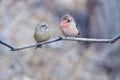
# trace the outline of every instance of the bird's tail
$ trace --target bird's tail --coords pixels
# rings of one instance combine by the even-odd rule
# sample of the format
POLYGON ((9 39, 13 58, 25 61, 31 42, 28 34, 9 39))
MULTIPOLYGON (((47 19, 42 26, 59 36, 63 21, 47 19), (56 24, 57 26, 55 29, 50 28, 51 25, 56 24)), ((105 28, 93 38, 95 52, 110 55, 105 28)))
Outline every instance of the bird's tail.
MULTIPOLYGON (((81 37, 79 32, 78 36, 75 36, 79 38, 81 37)), ((78 41, 79 44, 82 42, 78 41)))
POLYGON ((40 48, 42 48, 42 45, 37 45, 37 47, 35 47, 35 49, 40 48))

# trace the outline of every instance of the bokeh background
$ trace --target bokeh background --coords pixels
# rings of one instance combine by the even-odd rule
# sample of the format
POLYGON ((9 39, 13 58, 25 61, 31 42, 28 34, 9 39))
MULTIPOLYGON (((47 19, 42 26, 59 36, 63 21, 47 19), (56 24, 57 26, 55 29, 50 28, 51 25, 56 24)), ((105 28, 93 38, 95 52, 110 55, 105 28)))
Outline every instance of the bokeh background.
MULTIPOLYGON (((43 45, 42 49, 37 49, 31 48, 14 52, 10 51, 10 49, 0 44, 0 80, 120 80, 120 40, 113 44, 97 43, 82 43, 84 42, 79 43, 74 41, 61 41, 43 45)), ((112 38, 120 34, 120 0, 0 0, 0 39, 4 41, 17 47, 28 45, 35 43, 33 36, 36 25, 42 22, 48 23, 50 28, 52 37, 51 38, 62 35, 59 24, 61 16, 65 14, 69 14, 73 16, 78 24, 81 35, 81 37, 96 38, 112 38)))

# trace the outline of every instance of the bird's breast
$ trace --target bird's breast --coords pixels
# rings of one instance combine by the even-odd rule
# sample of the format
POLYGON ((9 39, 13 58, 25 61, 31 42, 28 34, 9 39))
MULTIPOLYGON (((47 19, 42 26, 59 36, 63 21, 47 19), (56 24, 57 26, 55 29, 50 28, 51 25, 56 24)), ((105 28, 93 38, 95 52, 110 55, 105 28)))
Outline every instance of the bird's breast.
POLYGON ((78 36, 79 32, 77 29, 78 28, 66 27, 65 28, 61 28, 62 32, 65 36, 78 36))
POLYGON ((49 39, 50 37, 50 32, 38 32, 40 31, 34 33, 34 37, 37 42, 41 42, 49 39))

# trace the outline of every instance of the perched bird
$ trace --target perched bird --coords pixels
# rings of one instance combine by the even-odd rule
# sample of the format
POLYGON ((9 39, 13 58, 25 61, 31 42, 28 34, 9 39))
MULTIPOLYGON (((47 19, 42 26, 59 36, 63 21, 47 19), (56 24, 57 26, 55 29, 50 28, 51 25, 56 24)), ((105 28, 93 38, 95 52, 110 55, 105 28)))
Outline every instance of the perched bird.
MULTIPOLYGON (((51 35, 50 32, 50 31, 47 24, 45 23, 41 23, 43 24, 38 24, 35 29, 34 36, 34 38, 37 43, 45 41, 49 39, 51 35)), ((41 47, 43 45, 39 45, 35 48, 41 47)))
POLYGON ((62 16, 61 20, 60 25, 61 30, 64 36, 73 37, 79 36, 80 33, 79 32, 78 27, 76 23, 76 22, 73 17, 68 14, 64 14, 66 15, 62 16))

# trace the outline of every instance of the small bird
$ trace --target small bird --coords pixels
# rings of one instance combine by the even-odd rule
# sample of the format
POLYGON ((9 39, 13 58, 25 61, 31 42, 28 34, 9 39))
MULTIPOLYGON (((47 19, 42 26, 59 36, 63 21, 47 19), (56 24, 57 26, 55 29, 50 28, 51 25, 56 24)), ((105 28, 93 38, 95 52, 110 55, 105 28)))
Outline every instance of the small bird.
MULTIPOLYGON (((43 24, 38 24, 35 29, 34 36, 35 41, 38 43, 48 40, 50 37, 51 36, 50 31, 47 24, 45 23, 41 23, 43 24)), ((42 45, 38 45, 36 48, 40 47, 40 49, 42 45)))
POLYGON ((66 15, 63 15, 61 19, 60 26, 62 32, 64 36, 71 37, 76 37, 80 35, 77 24, 76 23, 76 22, 73 17, 68 14, 64 14, 66 15))

